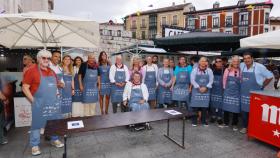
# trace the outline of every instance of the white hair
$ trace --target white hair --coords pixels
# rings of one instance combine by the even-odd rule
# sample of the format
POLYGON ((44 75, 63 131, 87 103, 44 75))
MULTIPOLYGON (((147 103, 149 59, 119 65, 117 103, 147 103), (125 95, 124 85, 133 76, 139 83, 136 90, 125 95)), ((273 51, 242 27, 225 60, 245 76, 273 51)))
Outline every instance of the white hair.
POLYGON ((88 56, 89 57, 95 58, 96 57, 95 53, 89 53, 88 56))
POLYGON ((240 57, 237 55, 235 55, 231 57, 231 60, 238 59, 236 60, 240 61, 240 57))
POLYGON ((207 57, 201 57, 199 61, 199 64, 202 60, 206 60, 208 63, 208 61, 207 57))
POLYGON ((43 49, 39 51, 37 55, 37 59, 42 58, 40 57, 44 57, 51 58, 52 56, 51 52, 45 49, 43 49))

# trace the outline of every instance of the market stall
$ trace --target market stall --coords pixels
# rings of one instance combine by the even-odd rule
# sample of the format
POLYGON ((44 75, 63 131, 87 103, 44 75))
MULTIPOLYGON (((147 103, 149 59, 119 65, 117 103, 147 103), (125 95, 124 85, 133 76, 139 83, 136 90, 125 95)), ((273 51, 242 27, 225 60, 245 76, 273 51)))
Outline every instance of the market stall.
MULTIPOLYGON (((276 90, 269 91, 251 91, 250 102, 250 113, 249 117, 248 136, 249 137, 255 138, 275 146, 280 147, 280 91, 276 90)), ((280 49, 280 30, 274 31, 246 38, 240 40, 240 44, 242 48, 247 48, 247 49, 251 48, 268 49, 280 49)), ((269 53, 266 55, 269 56, 269 53)), ((279 53, 278 57, 280 56, 279 53)))

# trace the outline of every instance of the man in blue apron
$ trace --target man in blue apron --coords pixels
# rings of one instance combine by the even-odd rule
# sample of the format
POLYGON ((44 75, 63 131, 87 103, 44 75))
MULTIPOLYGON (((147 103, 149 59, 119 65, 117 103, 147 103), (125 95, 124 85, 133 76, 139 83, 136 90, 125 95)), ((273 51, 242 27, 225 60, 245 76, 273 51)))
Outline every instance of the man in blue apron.
POLYGON ((122 58, 119 54, 119 56, 116 56, 116 60, 115 64, 111 66, 109 74, 109 78, 112 86, 111 87, 111 100, 113 108, 113 113, 116 113, 118 105, 122 106, 121 107, 121 111, 123 112, 127 111, 127 107, 123 105, 123 96, 124 88, 126 84, 129 80, 129 72, 127 66, 122 63, 122 58))
POLYGON ((215 122, 219 123, 217 124, 222 125, 222 105, 223 89, 222 85, 223 79, 222 81, 223 75, 223 68, 222 61, 221 57, 217 57, 215 60, 215 64, 213 66, 214 81, 212 87, 211 92, 210 103, 210 107, 211 117, 210 122, 214 123, 215 122))
MULTIPOLYGON (((201 57, 199 61, 199 64, 197 68, 194 68, 191 74, 191 83, 193 87, 192 90, 192 94, 191 101, 190 105, 193 111, 193 112, 198 113, 196 112, 201 111, 201 121, 204 126, 208 126, 206 119, 207 110, 209 106, 210 98, 210 93, 212 86, 214 77, 213 74, 212 70, 208 68, 208 61, 206 57, 201 57)), ((194 116, 192 120, 192 126, 197 126, 197 116, 194 116)))
POLYGON ((82 93, 82 102, 84 105, 84 116, 94 116, 95 114, 96 105, 98 101, 98 84, 97 86, 98 78, 98 66, 95 59, 95 55, 96 54, 92 53, 88 55, 88 61, 82 64, 79 70, 79 86, 82 93))
POLYGON ((168 60, 167 58, 163 60, 163 67, 161 67, 158 71, 158 76, 157 78, 159 85, 157 96, 157 101, 159 105, 160 109, 161 108, 165 105, 170 106, 172 102, 172 94, 171 89, 170 89, 172 85, 173 73, 173 69, 171 68, 169 68, 169 58, 168 60))
POLYGON ((147 63, 144 67, 143 65, 143 83, 147 85, 149 93, 149 101, 148 101, 151 108, 152 109, 156 108, 157 85, 158 85, 157 80, 158 68, 156 64, 153 64, 152 57, 150 56, 148 57, 147 58, 147 63))
POLYGON ((240 93, 241 91, 241 106, 242 116, 243 128, 239 131, 242 133, 247 133, 248 122, 250 107, 250 91, 254 91, 261 90, 270 83, 273 78, 273 74, 269 71, 267 70, 265 66, 259 63, 253 61, 253 58, 251 53, 244 53, 243 55, 244 63, 240 63, 240 68, 242 73, 241 88, 240 93))
MULTIPOLYGON (((32 155, 40 155, 41 153, 39 148, 40 140, 40 129, 44 128, 47 120, 57 119, 61 119, 61 106, 58 100, 58 93, 57 89, 58 87, 58 83, 57 78, 55 74, 48 66, 50 60, 51 54, 48 50, 41 50, 37 55, 38 66, 35 66, 31 68, 25 73, 23 81, 23 85, 22 89, 27 98, 32 104, 32 118, 30 138, 30 145, 32 148, 32 155)), ((51 136, 51 144, 59 148, 65 146, 59 141, 57 136, 51 136)))
POLYGON ((179 66, 176 66, 174 73, 172 89, 172 100, 175 101, 176 106, 177 106, 181 108, 186 107, 184 108, 188 109, 189 99, 190 87, 191 89, 190 82, 190 74, 192 70, 187 68, 186 64, 186 60, 183 56, 179 58, 179 66))

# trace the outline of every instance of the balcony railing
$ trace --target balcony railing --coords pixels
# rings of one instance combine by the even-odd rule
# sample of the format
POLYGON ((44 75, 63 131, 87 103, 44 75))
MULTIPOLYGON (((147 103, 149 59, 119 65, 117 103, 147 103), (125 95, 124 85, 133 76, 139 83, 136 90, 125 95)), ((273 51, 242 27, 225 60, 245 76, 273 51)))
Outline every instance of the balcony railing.
POLYGON ((208 27, 204 26, 201 26, 201 29, 206 29, 208 27))
POLYGON ((242 20, 244 21, 239 21, 239 26, 248 26, 248 20, 242 20))
POLYGON ((146 28, 148 26, 144 25, 141 25, 141 28, 146 28))
POLYGON ((213 28, 219 28, 221 26, 217 25, 213 25, 213 28))
POLYGON ((226 27, 232 27, 232 23, 226 23, 226 27))

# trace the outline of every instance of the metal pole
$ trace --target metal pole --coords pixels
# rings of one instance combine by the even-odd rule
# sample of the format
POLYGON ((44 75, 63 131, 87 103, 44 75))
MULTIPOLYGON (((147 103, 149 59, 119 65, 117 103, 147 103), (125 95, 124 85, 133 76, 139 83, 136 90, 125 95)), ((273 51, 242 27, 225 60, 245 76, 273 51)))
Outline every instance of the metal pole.
POLYGON ((167 136, 169 136, 169 124, 170 120, 168 118, 167 127, 167 136))
POLYGON ((67 158, 67 135, 64 135, 64 149, 63 158, 67 158))
POLYGON ((185 117, 183 117, 183 128, 182 133, 183 131, 182 136, 182 146, 185 147, 184 145, 185 135, 185 117))

